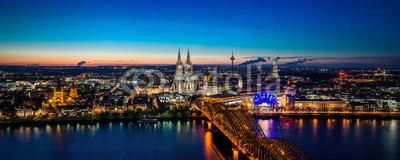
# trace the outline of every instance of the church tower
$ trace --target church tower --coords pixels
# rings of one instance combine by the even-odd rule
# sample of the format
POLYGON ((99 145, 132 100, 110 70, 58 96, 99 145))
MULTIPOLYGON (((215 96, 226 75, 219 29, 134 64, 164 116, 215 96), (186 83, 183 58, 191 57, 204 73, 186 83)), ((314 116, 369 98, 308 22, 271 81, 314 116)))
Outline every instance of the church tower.
POLYGON ((189 47, 187 53, 187 58, 186 62, 185 66, 186 64, 185 71, 185 75, 187 76, 191 76, 193 73, 192 64, 190 58, 190 54, 189 47))
POLYGON ((75 86, 75 82, 72 82, 72 84, 70 88, 70 97, 73 98, 77 98, 78 96, 77 87, 75 86))
POLYGON ((178 53, 178 57, 176 65, 176 70, 174 78, 173 87, 173 91, 178 93, 182 93, 183 87, 183 78, 184 80, 183 76, 184 68, 181 58, 180 48, 179 47, 178 53))
POLYGON ((190 52, 188 47, 187 55, 187 59, 185 65, 185 74, 184 91, 185 93, 190 94, 194 92, 195 85, 194 82, 192 75, 193 75, 193 70, 192 66, 193 68, 190 58, 190 52))
POLYGON ((173 83, 171 87, 171 92, 174 93, 190 95, 195 93, 197 88, 198 82, 198 77, 193 74, 193 66, 190 57, 190 52, 188 47, 187 57, 186 61, 183 65, 181 58, 180 49, 178 52, 178 59, 176 65, 176 70, 173 83))
POLYGON ((58 86, 53 87, 53 102, 56 103, 64 103, 64 98, 65 92, 64 88, 61 84, 60 80, 58 80, 57 85, 58 86))
POLYGON ((176 75, 183 75, 183 64, 181 60, 181 56, 180 49, 179 47, 178 54, 178 59, 176 65, 176 75))

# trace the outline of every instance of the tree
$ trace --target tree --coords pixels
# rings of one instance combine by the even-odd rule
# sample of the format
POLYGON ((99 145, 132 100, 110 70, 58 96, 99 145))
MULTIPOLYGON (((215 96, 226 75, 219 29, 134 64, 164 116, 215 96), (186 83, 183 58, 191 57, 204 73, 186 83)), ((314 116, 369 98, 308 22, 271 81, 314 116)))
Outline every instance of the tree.
POLYGON ((11 102, 9 101, 5 101, 3 102, 0 103, 0 108, 2 111, 4 116, 5 115, 6 117, 10 117, 11 118, 16 116, 16 111, 15 107, 13 107, 11 102))

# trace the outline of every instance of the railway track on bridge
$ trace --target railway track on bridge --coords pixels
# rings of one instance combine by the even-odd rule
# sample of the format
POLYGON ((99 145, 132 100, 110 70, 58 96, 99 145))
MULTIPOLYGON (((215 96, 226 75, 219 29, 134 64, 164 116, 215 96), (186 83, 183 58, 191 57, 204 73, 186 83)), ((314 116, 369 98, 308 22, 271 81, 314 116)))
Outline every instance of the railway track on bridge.
POLYGON ((262 160, 266 159, 277 160, 306 160, 310 159, 309 157, 303 150, 293 143, 285 139, 281 138, 266 138, 266 137, 258 123, 254 119, 251 114, 246 111, 238 109, 230 109, 226 108, 223 104, 219 103, 215 104, 206 104, 200 108, 202 112, 240 151, 250 159, 253 160, 257 159, 262 160))

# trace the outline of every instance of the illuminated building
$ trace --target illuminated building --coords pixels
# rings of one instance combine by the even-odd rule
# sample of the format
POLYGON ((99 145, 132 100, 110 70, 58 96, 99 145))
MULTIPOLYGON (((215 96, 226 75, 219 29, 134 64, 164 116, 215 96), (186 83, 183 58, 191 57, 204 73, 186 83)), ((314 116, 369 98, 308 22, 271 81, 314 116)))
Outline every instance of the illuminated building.
POLYGON ((279 79, 278 68, 278 58, 274 58, 273 61, 272 74, 272 78, 277 79, 279 79))
POLYGON ((85 99, 78 99, 79 95, 77 91, 77 88, 74 83, 71 85, 69 94, 66 93, 64 86, 63 87, 61 83, 58 79, 57 84, 57 85, 53 87, 53 96, 51 97, 46 101, 42 103, 42 108, 44 112, 65 115, 75 115, 81 113, 86 113, 90 112, 91 105, 87 103, 85 99))
POLYGON ((179 48, 178 55, 178 59, 176 65, 176 71, 174 77, 173 83, 171 87, 171 92, 180 94, 189 95, 195 94, 198 88, 198 77, 193 74, 193 67, 192 63, 190 59, 190 54, 189 49, 187 53, 187 58, 185 64, 182 63, 181 58, 180 50, 179 48))
POLYGON ((65 91, 63 86, 62 86, 60 81, 58 81, 57 84, 57 86, 53 87, 53 96, 51 101, 49 102, 54 103, 64 103, 64 99, 65 91))
POLYGON ((28 100, 23 100, 22 104, 17 108, 16 109, 16 115, 19 117, 23 117, 34 116, 38 115, 42 113, 42 110, 41 110, 39 105, 39 108, 36 102, 38 101, 31 99, 26 99, 28 100))
POLYGON ((269 109, 267 108, 275 109, 275 108, 278 104, 277 99, 274 95, 269 93, 270 92, 262 92, 260 93, 255 95, 253 99, 254 109, 269 109))
POLYGON ((85 79, 87 77, 86 74, 87 73, 82 73, 80 77, 80 78, 85 79))
POLYGON ((164 88, 156 87, 148 87, 150 88, 146 88, 146 91, 149 96, 153 95, 154 94, 159 94, 164 92, 164 88))
POLYGON ((74 82, 72 82, 72 84, 70 88, 70 97, 73 98, 77 98, 78 96, 77 87, 76 87, 74 82))
POLYGON ((300 110, 319 111, 341 111, 346 109, 346 102, 341 100, 295 100, 294 107, 295 110, 300 110))

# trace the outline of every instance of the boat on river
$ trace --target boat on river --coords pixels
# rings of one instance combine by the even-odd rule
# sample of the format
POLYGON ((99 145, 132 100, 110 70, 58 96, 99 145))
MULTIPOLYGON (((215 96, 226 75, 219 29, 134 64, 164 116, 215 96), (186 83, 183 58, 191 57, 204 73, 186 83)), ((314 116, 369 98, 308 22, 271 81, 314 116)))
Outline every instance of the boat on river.
POLYGON ((158 122, 157 119, 141 118, 143 119, 141 119, 138 121, 136 122, 139 124, 156 124, 158 122))
POLYGON ((295 119, 290 117, 286 117, 282 115, 281 115, 279 119, 280 122, 293 122, 294 120, 295 119))

